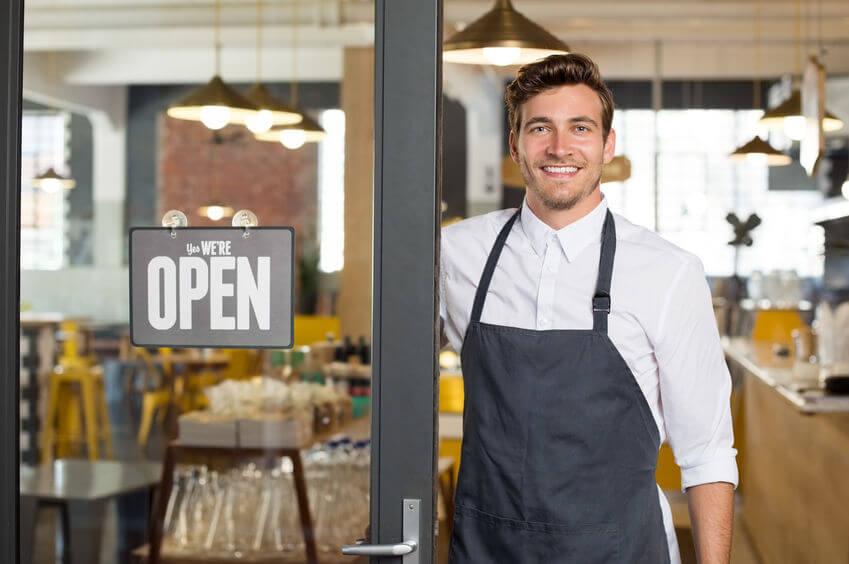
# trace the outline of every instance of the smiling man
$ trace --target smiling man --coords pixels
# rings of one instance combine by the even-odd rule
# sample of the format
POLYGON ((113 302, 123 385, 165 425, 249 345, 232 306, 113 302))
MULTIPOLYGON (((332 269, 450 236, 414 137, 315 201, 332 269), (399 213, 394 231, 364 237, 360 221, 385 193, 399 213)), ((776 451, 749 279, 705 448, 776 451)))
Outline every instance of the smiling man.
POLYGON ((654 481, 657 456, 662 441, 669 441, 682 473, 700 563, 728 563, 730 553, 733 495, 737 477, 729 404, 731 382, 723 356, 703 268, 699 259, 609 210, 600 188, 601 168, 614 157, 613 99, 595 64, 582 54, 555 55, 521 68, 506 94, 510 126, 510 155, 520 167, 527 188, 523 206, 470 219, 443 229, 440 289, 444 337, 461 355, 465 389, 464 436, 451 551, 453 563, 680 563, 669 505, 654 481))

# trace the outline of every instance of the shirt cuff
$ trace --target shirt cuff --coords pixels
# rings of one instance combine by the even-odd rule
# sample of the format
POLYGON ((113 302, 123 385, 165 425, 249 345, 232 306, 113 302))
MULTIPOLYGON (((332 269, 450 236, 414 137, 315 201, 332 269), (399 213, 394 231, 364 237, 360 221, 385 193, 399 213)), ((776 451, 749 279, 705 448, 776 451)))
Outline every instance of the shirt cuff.
POLYGON ((700 464, 686 468, 681 468, 682 480, 682 490, 695 486, 709 483, 722 482, 731 483, 736 490, 738 483, 738 470, 736 462, 736 450, 735 453, 727 456, 718 457, 700 464))

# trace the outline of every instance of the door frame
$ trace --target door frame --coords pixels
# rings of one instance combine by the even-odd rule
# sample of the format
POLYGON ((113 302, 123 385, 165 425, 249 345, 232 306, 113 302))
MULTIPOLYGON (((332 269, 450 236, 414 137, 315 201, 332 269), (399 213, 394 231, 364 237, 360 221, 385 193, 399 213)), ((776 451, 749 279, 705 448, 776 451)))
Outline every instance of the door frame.
MULTIPOLYGON (((436 518, 435 474, 438 457, 437 415, 439 326, 438 280, 442 161, 442 0, 375 0, 375 131, 373 312, 372 419, 371 543, 386 544, 402 542, 402 503, 405 498, 421 500, 419 556, 423 564, 435 561, 436 552, 435 522, 436 518)), ((400 558, 371 559, 374 563, 401 562, 400 558)))
POLYGON ((0 228, 3 232, 0 247, 0 375, 0 461, 0 562, 17 562, 18 546, 19 460, 19 353, 20 219, 20 162, 23 40, 23 0, 7 0, 1 4, 0 37, 6 37, 0 50, 0 75, 4 80, 4 87, 0 88, 0 142, 2 146, 0 153, 0 188, 0 228))
MULTIPOLYGON (((402 541, 401 503, 404 498, 420 499, 422 511, 419 549, 422 562, 433 562, 435 555, 435 532, 436 498, 435 479, 437 459, 436 409, 438 385, 438 292, 439 234, 441 191, 442 0, 375 0, 375 163, 374 196, 372 494, 371 515, 372 542, 391 543, 402 541)), ((0 93, 0 176, 0 209, 3 237, 0 246, 0 360, 4 377, 0 378, 0 522, 0 562, 17 562, 19 530, 19 386, 20 190, 22 75, 23 65, 23 0, 5 0, 0 19, 0 37, 7 37, 0 51, 0 76, 6 77, 0 93)))

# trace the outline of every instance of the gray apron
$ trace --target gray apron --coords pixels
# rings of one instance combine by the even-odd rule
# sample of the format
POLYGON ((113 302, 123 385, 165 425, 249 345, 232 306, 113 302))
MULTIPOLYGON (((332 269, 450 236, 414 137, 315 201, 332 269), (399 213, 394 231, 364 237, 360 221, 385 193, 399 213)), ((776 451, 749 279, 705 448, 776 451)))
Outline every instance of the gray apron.
POLYGON ((461 353, 465 389, 464 432, 450 559, 453 564, 483 563, 670 563, 655 474, 660 438, 651 411, 631 371, 607 335, 607 317, 610 311, 610 288, 616 242, 614 219, 609 210, 604 221, 597 286, 592 302, 593 330, 532 330, 480 322, 488 288, 500 254, 519 213, 518 209, 499 233, 481 277, 461 353))

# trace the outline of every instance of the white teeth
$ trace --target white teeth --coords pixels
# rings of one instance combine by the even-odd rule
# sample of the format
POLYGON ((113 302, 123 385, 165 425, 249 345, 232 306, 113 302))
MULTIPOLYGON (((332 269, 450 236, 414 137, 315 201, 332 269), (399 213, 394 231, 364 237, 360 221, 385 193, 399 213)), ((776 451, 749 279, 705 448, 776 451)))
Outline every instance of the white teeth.
POLYGON ((555 166, 546 166, 542 168, 544 171, 552 173, 557 173, 561 174, 566 173, 573 173, 577 172, 578 168, 573 166, 563 166, 559 167, 555 166))

